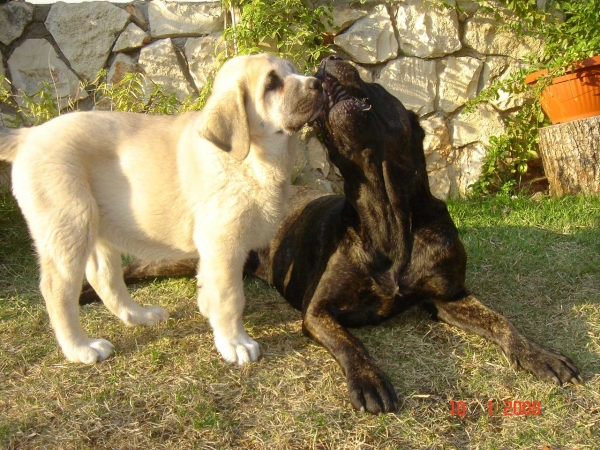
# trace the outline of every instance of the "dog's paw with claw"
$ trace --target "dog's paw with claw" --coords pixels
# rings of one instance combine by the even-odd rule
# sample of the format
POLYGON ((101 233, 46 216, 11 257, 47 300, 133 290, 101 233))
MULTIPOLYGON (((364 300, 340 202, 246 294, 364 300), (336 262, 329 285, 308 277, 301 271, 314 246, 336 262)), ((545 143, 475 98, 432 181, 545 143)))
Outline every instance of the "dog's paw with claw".
POLYGON ((567 383, 571 383, 575 385, 579 384, 583 381, 579 370, 573 361, 569 358, 561 353, 527 340, 519 342, 515 342, 511 347, 507 353, 509 358, 514 365, 519 366, 533 374, 542 380, 553 382, 559 385, 567 383))
POLYGON ((102 361, 111 356, 114 352, 114 346, 109 341, 102 339, 88 339, 84 342, 79 344, 73 345, 68 348, 62 348, 68 360, 72 362, 79 363, 90 364, 102 361))
POLYGON ((163 308, 155 306, 148 307, 140 307, 133 311, 127 311, 121 314, 123 322, 130 326, 140 325, 149 326, 157 324, 168 319, 169 313, 163 308))
POLYGON ((260 356, 260 351, 259 344, 244 333, 234 338, 215 334, 215 344, 217 349, 225 361, 235 363, 242 365, 249 362, 254 362, 258 360, 260 356))
POLYGON ((374 414, 393 412, 398 410, 398 398, 393 386, 385 374, 377 367, 369 363, 355 365, 352 369, 347 370, 346 376, 348 385, 348 389, 352 405, 355 409, 368 412, 374 414))

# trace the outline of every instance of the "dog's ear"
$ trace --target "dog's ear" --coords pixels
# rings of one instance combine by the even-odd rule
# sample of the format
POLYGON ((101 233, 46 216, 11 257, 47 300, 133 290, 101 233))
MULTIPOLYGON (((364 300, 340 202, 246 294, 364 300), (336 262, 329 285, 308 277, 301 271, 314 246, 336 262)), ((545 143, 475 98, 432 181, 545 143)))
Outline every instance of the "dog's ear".
POLYGON ((425 138, 425 132, 420 124, 420 120, 418 115, 412 111, 407 111, 409 120, 411 127, 411 135, 412 151, 415 153, 424 153, 423 147, 423 143, 425 138))
POLYGON ((204 110, 202 123, 199 130, 200 135, 222 150, 230 153, 232 157, 240 161, 246 158, 250 149, 250 142, 249 127, 245 104, 246 89, 244 83, 240 81, 234 87, 223 93, 214 93, 209 100, 204 110))

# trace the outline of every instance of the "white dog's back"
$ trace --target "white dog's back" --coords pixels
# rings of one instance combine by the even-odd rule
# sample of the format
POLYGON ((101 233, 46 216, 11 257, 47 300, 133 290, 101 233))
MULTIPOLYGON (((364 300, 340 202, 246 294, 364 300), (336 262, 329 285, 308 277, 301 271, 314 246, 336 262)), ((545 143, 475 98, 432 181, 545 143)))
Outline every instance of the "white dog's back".
POLYGON ((13 190, 26 217, 44 217, 44 228, 72 228, 64 217, 64 206, 79 204, 80 214, 89 214, 98 235, 118 246, 122 252, 153 258, 177 258, 197 254, 191 236, 192 218, 182 196, 177 156, 178 142, 185 128, 199 116, 197 112, 175 117, 124 113, 95 112, 91 113, 71 113, 20 134, 21 147, 13 162, 13 190), (173 221, 165 215, 178 218, 173 221))

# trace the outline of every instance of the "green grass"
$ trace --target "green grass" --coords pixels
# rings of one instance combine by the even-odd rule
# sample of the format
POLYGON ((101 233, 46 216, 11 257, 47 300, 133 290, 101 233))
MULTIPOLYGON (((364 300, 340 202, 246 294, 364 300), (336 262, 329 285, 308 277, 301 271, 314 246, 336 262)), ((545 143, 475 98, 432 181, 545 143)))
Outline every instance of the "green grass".
POLYGON ((215 351, 209 326, 197 311, 194 280, 173 279, 133 285, 133 296, 142 304, 157 304, 170 310, 171 317, 166 323, 150 328, 127 328, 98 304, 81 308, 82 324, 90 336, 107 338, 118 348, 115 357, 90 367, 67 363, 56 345, 39 291, 36 262, 24 223, 11 196, 0 191, 0 448, 38 449, 155 448, 178 449, 246 448, 257 449, 544 449, 595 449, 600 437, 600 198, 573 197, 535 201, 527 198, 452 202, 449 206, 468 252, 468 287, 486 304, 508 316, 521 330, 539 342, 560 349, 579 363, 586 383, 578 387, 559 387, 538 381, 528 374, 513 368, 495 346, 480 338, 432 321, 421 310, 413 310, 381 326, 355 330, 380 366, 386 371, 400 395, 400 412, 376 417, 355 412, 350 408, 344 377, 329 353, 301 335, 301 317, 271 288, 254 278, 246 279, 246 327, 260 343, 265 358, 241 368, 224 363, 215 351), (501 413, 506 400, 541 402, 541 416, 507 417, 501 413), (463 418, 450 416, 450 400, 466 402, 468 410, 463 418), (494 413, 490 418, 486 402, 493 401, 494 413))

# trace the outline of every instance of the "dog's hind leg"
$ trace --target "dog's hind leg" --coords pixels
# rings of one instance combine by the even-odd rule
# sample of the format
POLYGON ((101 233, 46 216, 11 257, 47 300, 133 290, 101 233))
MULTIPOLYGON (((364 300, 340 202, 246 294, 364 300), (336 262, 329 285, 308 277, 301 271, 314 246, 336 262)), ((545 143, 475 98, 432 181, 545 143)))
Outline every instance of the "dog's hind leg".
MULTIPOLYGON (((193 277, 197 274, 198 258, 189 258, 191 259, 175 260, 149 261, 140 259, 133 260, 123 268, 123 276, 126 286, 146 278, 173 277, 193 277)), ((84 283, 81 295, 78 304, 83 305, 101 301, 97 293, 89 283, 84 283)))
POLYGON ((93 239, 91 225, 95 215, 94 206, 82 196, 72 203, 71 207, 57 212, 57 208, 42 209, 37 199, 32 200, 23 195, 20 200, 24 207, 25 216, 35 219, 28 221, 31 233, 35 241, 39 258, 41 278, 40 289, 46 303, 48 312, 57 340, 67 359, 74 362, 91 363, 107 359, 114 351, 111 343, 103 339, 91 339, 87 337, 80 324, 78 298, 84 273, 85 262, 93 239), (31 213, 36 207, 38 211, 37 217, 31 213), (43 213, 44 220, 39 220, 39 215, 43 213))
POLYGON ((572 360, 561 353, 533 342, 517 330, 504 316, 487 308, 476 298, 472 294, 455 301, 448 301, 436 300, 429 304, 435 307, 434 315, 446 323, 481 336, 497 344, 509 358, 512 363, 525 369, 543 380, 552 381, 560 385, 567 382, 578 384, 581 380, 580 372, 572 360))
POLYGON ((161 307, 143 307, 137 304, 131 297, 124 282, 121 264, 121 255, 118 249, 101 239, 97 239, 89 255, 86 267, 86 275, 87 279, 107 308, 127 325, 152 325, 168 319, 168 312, 161 307))
POLYGON ((77 300, 83 276, 83 260, 80 269, 61 267, 61 263, 50 256, 40 254, 40 264, 41 274, 40 289, 45 300, 51 323, 60 346, 67 359, 73 362, 79 362, 88 364, 104 360, 112 354, 114 349, 111 343, 103 339, 91 339, 87 337, 81 326, 79 319, 79 306, 77 300))

